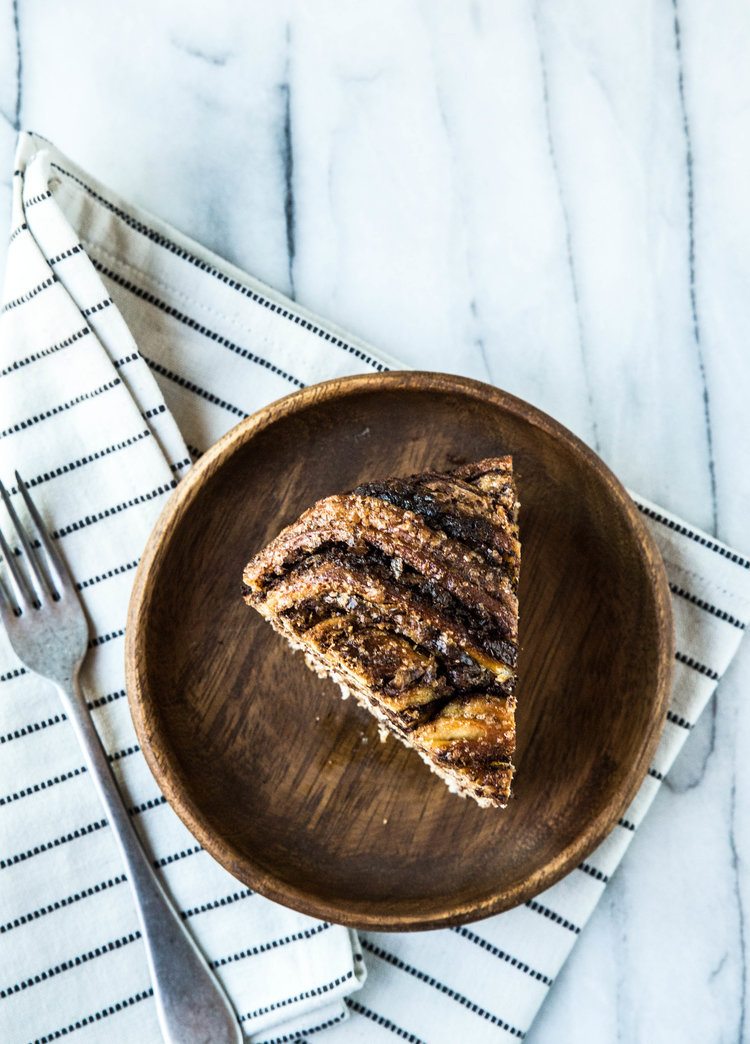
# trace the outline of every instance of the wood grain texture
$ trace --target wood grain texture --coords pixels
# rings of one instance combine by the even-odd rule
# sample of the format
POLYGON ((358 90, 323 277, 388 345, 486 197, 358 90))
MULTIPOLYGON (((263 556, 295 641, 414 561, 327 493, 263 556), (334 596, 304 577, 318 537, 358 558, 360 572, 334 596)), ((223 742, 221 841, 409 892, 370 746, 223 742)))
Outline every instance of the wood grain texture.
POLYGON ((175 491, 157 524, 138 568, 129 614, 126 651, 128 693, 136 730, 152 771, 168 800, 200 843, 239 880, 276 901, 324 919, 381 930, 437 927, 475 920, 525 901, 561 878, 600 843, 626 809, 643 779, 663 726, 670 693, 673 659, 671 604, 663 563, 627 493, 599 459, 562 426, 524 402, 477 381, 422 372, 369 375, 326 382, 273 403, 237 426, 203 457, 175 491), (241 599, 241 574, 247 559, 318 498, 369 481, 506 453, 513 454, 521 506, 522 562, 516 794, 506 810, 482 809, 449 793, 416 756, 392 739, 380 744, 373 718, 312 673, 241 599))

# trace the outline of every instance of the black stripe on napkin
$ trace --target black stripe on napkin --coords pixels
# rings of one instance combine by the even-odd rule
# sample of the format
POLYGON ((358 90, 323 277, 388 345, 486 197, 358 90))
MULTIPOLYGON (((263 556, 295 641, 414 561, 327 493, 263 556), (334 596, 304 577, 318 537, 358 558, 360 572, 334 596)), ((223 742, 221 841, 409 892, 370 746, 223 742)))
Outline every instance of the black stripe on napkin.
POLYGON ((577 869, 585 873, 589 876, 602 883, 607 883, 610 877, 597 868, 585 862, 580 863, 577 868, 577 869))
POLYGON ((88 644, 88 648, 94 648, 125 636, 125 629, 121 627, 121 629, 95 637, 89 640, 88 644))
POLYGON ((102 573, 78 582, 75 584, 76 590, 81 591, 105 581, 137 568, 138 560, 134 560, 109 569, 102 573))
POLYGON ((159 363, 145 356, 141 356, 150 368, 150 369, 209 402, 222 408, 243 420, 247 415, 247 411, 220 398, 213 393, 163 366, 159 363))
POLYGON ((103 819, 89 823, 66 834, 42 843, 28 850, 0 860, 0 870, 18 864, 47 851, 83 837, 102 829, 108 825, 107 820, 103 819))
POLYGON ((106 955, 134 942, 141 938, 141 930, 136 930, 126 935, 107 942, 89 951, 66 960, 27 979, 17 982, 11 986, 0 989, 0 999, 4 999, 10 996, 46 981, 66 971, 106 955))
POLYGON ((510 1034, 520 1039, 524 1037, 524 1032, 472 1001, 468 998, 430 975, 405 962, 393 954, 373 944, 367 940, 362 940, 362 945, 368 952, 444 994, 478 1016, 501 1028, 510 1034))
POLYGON ((30 301, 45 290, 51 287, 57 280, 53 273, 53 275, 44 280, 44 281, 18 297, 7 302, 0 307, 0 314, 6 313, 30 301))
POLYGON ((86 766, 77 766, 77 767, 49 778, 30 785, 12 793, 0 797, 0 807, 7 805, 24 798, 43 791, 61 783, 68 781, 79 776, 87 771, 86 766))
POLYGON ((720 675, 716 671, 711 668, 678 650, 675 653, 676 660, 700 674, 713 681, 719 681, 720 675))
POLYGON ((319 996, 331 991, 355 978, 354 973, 351 969, 344 975, 340 976, 326 984, 318 986, 286 998, 244 1014, 239 1017, 239 1022, 244 1022, 297 1002, 319 996))
MULTIPOLYGON (((42 907, 20 915, 0 926, 0 935, 66 908, 126 882, 128 877, 124 874, 120 874, 114 877, 104 880, 64 898, 56 900, 42 907)), ((253 896, 255 893, 249 889, 244 890, 205 903, 200 906, 181 911, 181 916, 185 919, 226 906, 253 896)))
POLYGON ((148 420, 155 416, 159 415, 166 412, 166 407, 164 403, 142 412, 141 415, 143 419, 148 420))
POLYGON ((212 967, 216 969, 235 962, 275 949, 282 947, 294 942, 309 939, 330 929, 332 925, 327 922, 323 922, 291 934, 259 944, 255 946, 217 959, 210 962, 212 967))
POLYGON ((204 903, 198 906, 190 908, 181 912, 182 917, 186 919, 226 906, 230 905, 256 895, 251 889, 244 889, 227 896, 204 903))
POLYGON ((82 244, 78 244, 69 248, 62 252, 47 259, 48 264, 51 266, 69 258, 83 251, 82 244))
POLYGON ((173 307, 149 291, 144 290, 103 265, 94 258, 89 258, 97 271, 130 293, 204 336, 241 357, 262 367, 300 388, 305 386, 303 382, 266 359, 246 349, 173 307))
POLYGON ((494 956, 504 961, 523 973, 550 987, 553 980, 514 956, 502 950, 481 936, 464 926, 458 926, 450 930, 475 944, 494 956))
POLYGON ((321 1023, 312 1026, 305 1029, 303 1038, 298 1032, 287 1033, 281 1036, 270 1038, 265 1038, 262 1044, 304 1044, 305 1039, 310 1035, 321 1031, 343 1022, 347 1018, 346 1013, 343 1011, 321 1023))
POLYGON ((153 864, 156 869, 160 869, 172 864, 183 859, 204 851, 200 845, 196 845, 191 847, 161 858, 154 860, 153 864))
POLYGON ((535 900, 531 899, 524 903, 526 907, 536 913, 550 920, 554 923, 576 934, 581 933, 581 928, 554 911, 535 900))
POLYGON ((141 748, 138 744, 134 744, 126 748, 114 752, 108 755, 109 763, 114 763, 139 752, 141 748))
POLYGON ((104 520, 135 506, 146 502, 172 491, 178 485, 174 479, 169 482, 163 484, 148 492, 119 503, 103 510, 93 515, 88 515, 51 532, 50 536, 54 539, 59 539, 84 528, 104 520))
POLYGON ((693 724, 669 709, 666 716, 668 721, 686 730, 690 730, 693 728, 693 724))
MULTIPOLYGON (((35 846, 31 849, 0 860, 0 871, 65 844, 78 840, 108 826, 107 819, 101 819, 77 828, 66 834, 35 846)), ((156 869, 160 869, 175 862, 204 851, 199 844, 188 849, 154 860, 153 864, 156 869)))
POLYGON ((407 1031, 390 1020, 366 1007, 359 1002, 348 997, 345 1002, 348 1007, 355 1012, 369 1019, 383 1028, 388 1030, 400 1038, 412 1044, 427 1044, 422 1039, 407 1031))
POLYGON ((42 413, 18 422, 14 425, 0 432, 0 439, 12 434, 19 432, 70 409, 82 403, 95 398, 113 389, 121 384, 119 377, 115 377, 114 379, 101 385, 96 388, 81 394, 42 413))
POLYGON ((34 910, 18 916, 12 920, 0 926, 0 935, 72 905, 87 898, 100 893, 127 881, 126 874, 120 874, 115 877, 102 881, 83 890, 34 910))
POLYGON ((140 353, 136 351, 123 357, 113 360, 112 364, 115 369, 120 369, 140 359, 140 353))
POLYGON ((25 209, 32 207, 52 197, 51 191, 49 189, 37 195, 23 200, 23 205, 25 209))
POLYGON ((166 798, 162 795, 150 798, 138 804, 131 806, 127 809, 128 813, 132 816, 139 815, 147 811, 153 810, 155 808, 161 807, 166 804, 166 798))
POLYGON ((15 668, 1 675, 0 676, 0 683, 8 681, 24 675, 28 673, 27 669, 23 667, 15 668))
MULTIPOLYGON (((117 453, 134 445, 147 438, 152 436, 150 429, 144 429, 129 437, 96 450, 86 455, 64 463, 51 470, 26 479, 24 484, 29 488, 33 488, 53 479, 69 473, 98 460, 117 453)), ((18 492, 17 487, 11 487, 8 491, 12 496, 18 492)))
POLYGON ((79 185, 91 196, 130 227, 155 243, 249 299, 316 335, 366 363, 379 372, 387 371, 388 367, 362 350, 338 337, 316 324, 242 284, 179 246, 171 240, 147 226, 116 206, 96 192, 92 187, 57 163, 53 162, 50 165, 79 185))
MULTIPOLYGON (((10 804, 68 781, 81 775, 88 771, 84 764, 75 768, 40 781, 7 795, 0 796, 0 807, 10 804)), ((135 744, 107 755, 111 764, 137 753, 140 749, 139 745, 135 744)), ((131 813, 140 812, 164 802, 153 798, 152 802, 141 808, 136 807, 131 809, 131 813)), ((56 716, 56 719, 48 719, 48 723, 56 723, 61 720, 65 720, 64 716, 56 716)))
POLYGON ((15 740, 42 730, 50 726, 61 722, 67 720, 65 714, 61 713, 40 722, 32 722, 17 728, 1 736, 0 737, 0 745, 15 740))
POLYGON ((92 331, 89 327, 85 327, 76 331, 64 339, 56 343, 13 362, 12 364, 0 371, 0 377, 4 377, 13 372, 39 360, 47 357, 74 344, 83 337, 90 335, 92 331))
POLYGON ((97 709, 97 708, 123 698, 126 696, 126 691, 122 689, 104 695, 87 702, 90 709, 97 709))
POLYGON ((670 592, 688 601, 699 608, 738 629, 742 630, 746 630, 746 624, 742 621, 723 610, 689 592, 675 584, 669 583, 670 592))
POLYGON ((81 315, 86 318, 87 318, 113 305, 111 298, 104 299, 93 305, 81 310, 81 315))
POLYGON ((83 1017, 65 1027, 57 1029, 34 1041, 33 1044, 47 1044, 62 1037, 117 1013, 153 996, 153 989, 149 988, 134 995, 89 1015, 83 1017))
MULTIPOLYGON (((75 584, 76 590, 81 591, 127 571, 137 568, 138 560, 118 565, 100 574, 75 584)), ((96 647, 124 634, 124 630, 107 635, 96 636, 89 641, 89 647, 96 647)), ((31 546, 37 550, 42 547, 41 540, 34 538, 29 541, 31 546)), ((18 558, 23 554, 19 547, 14 547, 11 552, 18 558)))
POLYGON ((650 508, 636 501, 637 508, 648 517, 666 527, 684 536, 729 560, 745 569, 750 569, 750 560, 715 542, 701 534, 662 515, 650 508))

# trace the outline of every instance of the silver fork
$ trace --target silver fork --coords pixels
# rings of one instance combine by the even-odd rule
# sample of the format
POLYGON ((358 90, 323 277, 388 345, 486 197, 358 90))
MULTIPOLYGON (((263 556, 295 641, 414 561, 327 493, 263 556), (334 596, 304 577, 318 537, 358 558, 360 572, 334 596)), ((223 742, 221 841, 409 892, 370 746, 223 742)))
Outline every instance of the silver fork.
POLYGON ((51 681, 58 689, 67 717, 74 729, 123 857, 139 916, 162 1033, 169 1044, 239 1044, 243 1039, 238 1021, 220 985, 164 893, 137 836, 121 798, 104 749, 95 728, 79 680, 79 672, 88 648, 89 628, 73 582, 49 535, 22 479, 16 471, 16 481, 34 525, 38 552, 19 519, 7 492, 0 482, 0 493, 18 537, 26 565, 24 570, 0 529, 0 549, 6 564, 10 590, 0 580, 0 615, 15 653, 29 670, 51 681))

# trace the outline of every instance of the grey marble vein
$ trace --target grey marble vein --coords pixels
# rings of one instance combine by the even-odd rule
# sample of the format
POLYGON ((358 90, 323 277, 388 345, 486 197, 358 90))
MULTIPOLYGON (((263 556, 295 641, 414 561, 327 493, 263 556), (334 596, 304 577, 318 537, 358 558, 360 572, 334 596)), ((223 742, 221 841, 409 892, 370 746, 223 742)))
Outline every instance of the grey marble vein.
POLYGON ((231 52, 225 51, 213 53, 185 42, 178 38, 173 37, 171 41, 176 48, 191 57, 193 57, 214 67, 224 67, 231 56, 231 52))
MULTIPOLYGON (((469 341, 476 350, 483 369, 482 377, 494 384, 494 378, 486 338, 482 330, 482 321, 474 284, 476 282, 469 245, 467 240, 464 256, 471 296, 468 303, 470 319, 469 341)), ((453 139, 454 136, 444 99, 439 70, 433 46, 430 46, 430 55, 435 87, 435 96, 439 118, 451 159, 452 181, 461 184, 460 175, 453 171, 456 161, 453 139)), ((460 219, 463 227, 467 228, 467 206, 462 192, 459 187, 455 192, 456 204, 460 211, 460 219)), ((478 32, 482 16, 476 3, 471 10, 472 27, 478 32)))
POLYGON ((718 509, 717 488, 709 391, 698 310, 696 280, 695 202, 693 147, 685 93, 685 79, 678 0, 672 0, 674 16, 674 36, 678 74, 678 88, 685 146, 685 158, 687 189, 689 270, 689 294, 693 336, 695 344, 697 364, 700 376, 711 494, 713 533, 718 534, 718 509))
POLYGON ((16 131, 21 130, 21 119, 23 99, 23 58, 21 41, 19 7, 19 0, 12 0, 13 24, 15 39, 15 54, 16 58, 15 79, 16 86, 15 97, 15 109, 13 121, 13 126, 16 131))
POLYGON ((539 22, 539 6, 535 3, 534 12, 534 25, 539 54, 539 63, 543 98, 545 129, 550 161, 557 187, 562 218, 564 226, 565 252, 572 296, 589 417, 592 447, 599 453, 601 448, 588 355, 574 254, 571 221, 564 193, 553 133, 550 105, 550 94, 547 67, 539 22))
POLYGON ((716 748, 717 739, 718 697, 714 697, 710 705, 703 713, 691 737, 691 749, 694 756, 689 759, 679 760, 674 768, 665 778, 665 786, 675 794, 684 794, 699 787, 703 781, 716 748), (700 753, 695 751, 700 747, 700 753))
POLYGON ((286 34, 286 55, 285 80, 279 87, 282 99, 282 125, 280 137, 280 150, 283 172, 283 207, 285 226, 290 296, 294 299, 296 295, 294 266, 296 251, 296 208, 294 190, 294 155, 292 131, 291 88, 289 76, 290 62, 291 30, 287 25, 286 34))
POLYGON ((484 336, 479 332, 481 329, 481 322, 476 299, 472 298, 469 303, 469 310, 476 329, 473 339, 473 343, 478 352, 486 373, 487 379, 492 382, 493 378, 487 346, 484 336))
POLYGON ((747 986, 748 969, 747 963, 745 915, 745 907, 742 890, 741 867, 736 834, 737 818, 737 780, 733 777, 730 794, 729 837, 733 882, 733 889, 738 917, 738 932, 740 956, 740 993, 738 1011, 737 1041, 741 1042, 745 1041, 747 986))

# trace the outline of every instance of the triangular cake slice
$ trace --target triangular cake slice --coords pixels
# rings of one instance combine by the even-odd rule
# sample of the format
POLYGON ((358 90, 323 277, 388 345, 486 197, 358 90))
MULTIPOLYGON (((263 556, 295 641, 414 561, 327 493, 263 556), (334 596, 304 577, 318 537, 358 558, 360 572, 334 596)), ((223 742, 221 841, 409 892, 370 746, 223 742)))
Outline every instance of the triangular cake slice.
POLYGON ((339 684, 345 697, 351 693, 407 746, 413 748, 453 791, 486 806, 506 806, 513 775, 520 549, 517 524, 518 506, 510 456, 487 459, 443 473, 431 473, 370 483, 316 502, 250 561, 244 570, 245 597, 294 648, 304 650, 309 667, 339 684))

